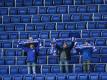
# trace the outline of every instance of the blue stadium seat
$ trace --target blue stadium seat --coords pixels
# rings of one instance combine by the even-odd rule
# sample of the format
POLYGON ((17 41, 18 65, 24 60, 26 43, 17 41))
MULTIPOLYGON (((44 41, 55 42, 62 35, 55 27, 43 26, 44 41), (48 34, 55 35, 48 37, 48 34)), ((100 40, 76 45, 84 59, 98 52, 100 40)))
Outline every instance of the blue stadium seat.
POLYGON ((107 21, 107 14, 102 14, 102 19, 103 21, 107 21))
POLYGON ((47 63, 46 56, 39 56, 37 62, 37 64, 46 64, 47 63))
POLYGON ((59 36, 59 32, 57 31, 52 31, 51 34, 51 39, 55 38, 56 40, 59 36))
POLYGON ((13 79, 16 80, 23 80, 23 77, 19 75, 15 75, 14 77, 13 75, 13 79))
POLYGON ((70 35, 69 32, 63 32, 65 31, 61 32, 60 31, 59 36, 61 38, 69 38, 70 35))
POLYGON ((71 15, 65 14, 63 16, 63 21, 66 22, 70 22, 71 20, 71 15))
POLYGON ((23 24, 15 24, 15 30, 18 31, 24 31, 25 29, 25 25, 23 24))
POLYGON ((76 24, 74 23, 66 23, 65 28, 67 30, 75 30, 76 28, 76 24))
POLYGON ((15 56, 15 50, 13 49, 6 49, 5 52, 5 56, 15 56))
POLYGON ((60 73, 61 71, 60 70, 60 66, 58 65, 54 66, 52 66, 51 69, 51 73, 60 73))
POLYGON ((6 33, 3 32, 1 33, 0 34, 0 40, 7 40, 8 38, 8 33, 4 32, 6 33))
POLYGON ((84 0, 82 3, 86 5, 91 4, 93 4, 93 0, 84 0))
POLYGON ((9 34, 9 39, 18 39, 18 33, 16 32, 12 33, 14 32, 10 33, 9 34))
POLYGON ((27 75, 22 78, 25 80, 33 80, 33 76, 31 75, 27 75))
POLYGON ((18 7, 22 7, 23 5, 23 1, 21 0, 16 0, 16 6, 18 7))
POLYGON ((27 66, 19 66, 19 74, 28 74, 28 70, 27 66))
POLYGON ((63 0, 54 0, 54 5, 62 5, 63 4, 63 0))
POLYGON ((17 57, 17 60, 16 64, 19 65, 25 65, 26 63, 26 57, 17 57))
POLYGON ((106 22, 98 22, 96 25, 96 29, 106 29, 106 22))
POLYGON ((41 39, 48 39, 49 37, 49 32, 47 31, 43 32, 39 32, 41 33, 39 35, 41 39))
POLYGON ((6 57, 5 60, 5 64, 8 65, 15 65, 15 57, 6 57))
POLYGON ((77 6, 69 6, 69 13, 76 13, 77 11, 77 6))
POLYGON ((0 15, 8 15, 8 8, 0 8, 0 15))
MULTIPOLYGON (((59 57, 53 56, 48 56, 48 64, 58 64, 59 63, 58 58, 59 57)), ((51 55, 52 55, 52 54, 51 53, 51 55)))
POLYGON ((3 16, 3 23, 6 24, 10 23, 10 16, 3 16))
POLYGON ((10 8, 9 13, 9 15, 17 15, 18 13, 17 14, 18 9, 16 8, 10 8))
POLYGON ((2 43, 2 47, 5 48, 12 48, 12 43, 9 41, 3 41, 2 43))
POLYGON ((5 30, 5 26, 4 25, 0 25, 0 31, 4 31, 5 30))
POLYGON ((50 73, 50 66, 48 65, 44 65, 42 68, 42 73, 50 73))
POLYGON ((32 6, 33 4, 33 0, 23 0, 23 6, 32 6))
POLYGON ((98 57, 92 57, 91 60, 92 63, 100 63, 100 58, 98 57))
POLYGON ((18 74, 18 67, 16 66, 11 66, 10 70, 10 74, 18 74))
POLYGON ((45 80, 45 76, 42 74, 43 75, 38 74, 37 73, 35 77, 34 75, 34 80, 45 80))
POLYGON ((26 29, 26 31, 34 31, 35 29, 35 25, 33 24, 27 24, 26 29))
POLYGON ((107 31, 105 30, 103 31, 102 32, 102 37, 107 37, 107 31))
POLYGON ((102 19, 102 15, 100 14, 96 14, 98 13, 94 14, 94 20, 97 21, 101 21, 102 19))
POLYGON ((62 74, 58 75, 57 76, 57 80, 66 80, 66 75, 62 74))
POLYGON ((21 49, 17 49, 16 52, 16 56, 22 56, 22 50, 21 49))
POLYGON ((90 31, 90 37, 100 37, 101 35, 101 31, 90 31))
POLYGON ((50 6, 53 5, 53 0, 45 0, 45 4, 46 6, 50 6))
POLYGON ((68 7, 66 6, 58 6, 57 9, 57 13, 60 14, 64 14, 68 13, 68 7))
POLYGON ((77 5, 81 5, 82 3, 82 1, 80 0, 75 0, 75 4, 77 5))
POLYGON ((18 16, 11 16, 11 23, 20 23, 21 21, 20 22, 21 19, 20 18, 22 17, 18 16))
POLYGON ((95 72, 105 72, 105 64, 96 64, 95 67, 95 72))
POLYGON ((96 29, 96 23, 94 22, 88 22, 88 29, 96 29))
POLYGON ((103 54, 107 54, 107 48, 105 47, 103 48, 101 48, 101 52, 99 53, 103 54))
POLYGON ((88 79, 88 75, 86 74, 79 74, 78 76, 78 80, 87 80, 88 79))
POLYGON ((48 23, 46 24, 45 25, 45 30, 55 30, 55 25, 57 24, 53 23, 48 23))
POLYGON ((94 0, 94 3, 97 4, 104 4, 104 1, 102 0, 94 0))
POLYGON ((4 77, 3 75, 3 80, 12 80, 12 77, 9 75, 5 75, 4 77))
POLYGON ((66 5, 73 5, 74 1, 72 0, 63 0, 63 4, 66 5))
POLYGON ((77 12, 80 13, 86 13, 87 11, 87 7, 85 6, 77 6, 77 12))
POLYGON ((100 74, 99 78, 102 80, 106 80, 107 78, 107 74, 105 73, 101 73, 103 74, 100 74))
POLYGON ((18 15, 26 15, 27 13, 27 8, 18 8, 17 11, 18 15))
POLYGON ((37 55, 42 56, 46 56, 47 52, 47 49, 46 48, 42 48, 39 50, 39 54, 37 55))
POLYGON ((81 64, 79 64, 75 66, 75 71, 76 73, 80 73, 84 71, 81 69, 83 69, 81 64))
POLYGON ((101 56, 101 63, 107 63, 107 56, 105 55, 106 56, 101 56))
POLYGON ((22 32, 20 34, 20 39, 28 39, 28 33, 22 32))
POLYGON ((96 12, 94 13, 98 12, 98 6, 96 5, 87 5, 87 12, 96 12))
POLYGON ((45 29, 44 25, 45 27, 45 24, 36 24, 35 26, 36 30, 41 31, 45 29))
POLYGON ((89 75, 89 80, 98 80, 99 78, 98 74, 92 73, 89 75))
POLYGON ((34 15, 32 19, 32 22, 35 23, 39 23, 41 19, 41 16, 39 15, 34 15))
POLYGON ((43 5, 43 0, 34 0, 33 4, 35 5, 33 6, 43 6, 44 4, 43 5))
POLYGON ((47 12, 47 7, 39 7, 39 14, 46 14, 47 12))
POLYGON ((78 30, 82 29, 86 29, 86 23, 82 22, 81 23, 77 23, 76 29, 80 29, 78 30))
POLYGON ((51 18, 51 22, 61 22, 62 21, 61 16, 62 15, 52 15, 51 18))
POLYGON ((72 14, 72 16, 71 20, 75 22, 76 21, 80 21, 81 17, 81 15, 79 14, 72 14))
POLYGON ((5 6, 8 7, 14 7, 15 5, 13 4, 15 4, 14 0, 5 0, 5 6))
POLYGON ((47 9, 47 13, 50 14, 56 14, 57 13, 57 9, 54 5, 54 7, 48 7, 47 9))
MULTIPOLYGON (((70 64, 78 64, 79 62, 79 56, 72 56, 70 62, 70 64)), ((71 55, 72 55, 72 54, 71 53, 71 55)))
POLYGON ((37 7, 28 7, 28 13, 29 15, 33 15, 37 14, 37 7))
POLYGON ((14 25, 15 26, 14 24, 7 24, 9 25, 5 25, 5 30, 8 31, 14 31, 15 29, 14 25))
POLYGON ((45 76, 46 80, 56 80, 54 73, 52 76, 52 74, 48 74, 45 76))
POLYGON ((45 15, 41 16, 41 22, 50 22, 51 18, 50 15, 45 15))
POLYGON ((106 12, 107 10, 107 5, 100 5, 99 8, 99 12, 106 12))
POLYGON ((8 72, 9 74, 8 69, 9 71, 8 66, 0 66, 0 74, 8 74, 8 72))
POLYGON ((57 26, 57 30, 64 30, 65 28, 65 23, 58 23, 57 26))
POLYGON ((75 74, 68 74, 67 79, 68 80, 77 80, 77 75, 75 74))
POLYGON ((39 38, 39 32, 31 32, 30 31, 29 36, 33 36, 31 37, 35 39, 39 38))
POLYGON ((4 65, 4 58, 0 58, 0 65, 4 65))
POLYGON ((92 14, 82 14, 81 17, 82 17, 82 21, 92 21, 92 14))
POLYGON ((96 39, 95 45, 98 46, 106 46, 106 40, 104 39, 96 39))
POLYGON ((31 23, 31 16, 21 16, 21 22, 24 23, 31 23))
POLYGON ((4 7, 4 0, 0 0, 0 7, 4 7))

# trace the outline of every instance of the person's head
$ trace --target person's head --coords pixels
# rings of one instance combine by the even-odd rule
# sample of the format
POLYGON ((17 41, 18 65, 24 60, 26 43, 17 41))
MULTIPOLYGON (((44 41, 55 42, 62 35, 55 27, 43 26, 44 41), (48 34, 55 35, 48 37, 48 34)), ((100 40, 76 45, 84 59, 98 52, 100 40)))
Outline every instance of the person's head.
POLYGON ((64 40, 63 44, 63 48, 67 48, 68 46, 66 42, 64 40))
POLYGON ((34 48, 34 45, 32 44, 30 44, 30 48, 34 48))
POLYGON ((29 37, 29 40, 33 40, 33 38, 31 37, 29 37))

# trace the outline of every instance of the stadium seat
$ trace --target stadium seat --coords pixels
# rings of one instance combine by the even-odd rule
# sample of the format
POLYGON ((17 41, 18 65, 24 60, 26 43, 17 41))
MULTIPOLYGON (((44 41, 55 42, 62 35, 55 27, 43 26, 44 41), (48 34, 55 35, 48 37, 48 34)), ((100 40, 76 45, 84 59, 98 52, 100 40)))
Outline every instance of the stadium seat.
MULTIPOLYGON (((39 7, 39 14, 46 14, 47 13, 47 7, 39 7)), ((47 16, 48 15, 46 15, 46 16, 47 16)))
POLYGON ((4 7, 4 0, 1 0, 0 3, 0 7, 4 7))
POLYGON ((14 7, 15 2, 13 1, 15 0, 5 0, 5 7, 14 7))
POLYGON ((33 24, 27 24, 26 28, 25 26, 26 30, 27 31, 34 31, 35 29, 35 25, 33 24))
POLYGON ((5 52, 5 56, 15 56, 15 50, 13 49, 6 49, 5 52))
POLYGON ((45 80, 45 76, 42 74, 43 75, 37 74, 38 75, 34 76, 34 80, 45 80))
POLYGON ((69 13, 76 13, 77 11, 77 6, 69 6, 69 13))
POLYGON ((42 74, 46 73, 50 73, 50 66, 49 65, 45 65, 43 66, 42 67, 42 74))
POLYGON ((94 14, 94 20, 97 21, 101 21, 102 19, 102 15, 100 14, 96 14, 98 13, 94 14))
POLYGON ((62 5, 63 4, 63 0, 54 0, 54 4, 52 5, 62 5))
POLYGON ((0 65, 4 65, 4 58, 0 58, 0 65))
POLYGON ((96 12, 94 13, 98 12, 98 6, 96 5, 87 5, 87 12, 91 12, 89 13, 94 12, 96 12))
POLYGON ((9 74, 8 69, 9 71, 8 66, 0 66, 0 74, 8 74, 8 72, 9 74))
POLYGON ((14 32, 10 33, 9 34, 9 39, 18 39, 18 33, 16 32, 12 33, 14 32))
POLYGON ((43 6, 44 4, 43 5, 43 0, 34 0, 33 4, 35 5, 33 6, 43 6))
POLYGON ((16 8, 10 8, 9 13, 9 15, 17 15, 18 13, 17 14, 18 9, 16 8))
POLYGON ((78 80, 87 80, 88 78, 87 74, 79 74, 78 76, 78 80))
POLYGON ((55 38, 56 40, 59 36, 59 32, 57 31, 52 31, 51 34, 51 39, 55 38))
POLYGON ((31 23, 31 16, 21 16, 21 22, 24 23, 31 23))
POLYGON ((15 57, 6 57, 5 60, 5 64, 8 65, 15 65, 15 57))
MULTIPOLYGON (((70 64, 79 64, 79 56, 72 56, 70 62, 70 64)), ((71 53, 71 55, 72 55, 72 54, 71 53)))
POLYGON ((56 14, 57 12, 57 8, 54 6, 55 7, 51 6, 53 7, 48 7, 47 10, 47 14, 56 14))
POLYGON ((82 14, 81 17, 82 17, 82 21, 92 21, 92 14, 82 14))
POLYGON ((100 57, 92 57, 91 60, 92 63, 100 63, 100 57))
POLYGON ((66 80, 66 75, 60 74, 61 75, 57 75, 57 80, 66 80))
POLYGON ((0 31, 4 31, 5 30, 5 26, 4 25, 0 25, 0 31))
POLYGON ((37 14, 37 9, 38 11, 37 7, 28 7, 28 13, 29 15, 33 15, 37 14))
POLYGON ((101 37, 101 31, 90 31, 90 37, 101 37))
POLYGON ((61 16, 62 15, 52 15, 51 18, 51 22, 61 22, 62 21, 61 16))
POLYGON ((48 23, 46 24, 45 25, 45 30, 55 30, 55 25, 57 24, 53 23, 48 23))
POLYGON ((95 73, 91 73, 89 76, 89 80, 98 80, 99 79, 99 75, 95 73))
POLYGON ((99 8, 99 12, 106 12, 107 10, 107 5, 100 5, 99 8))
POLYGON ((19 74, 28 74, 28 71, 27 66, 19 66, 19 74))
POLYGON ((40 32, 39 36, 40 36, 41 39, 48 39, 49 37, 49 32, 47 31, 43 31, 45 32, 40 32))
POLYGON ((51 73, 60 73, 61 71, 60 70, 60 66, 58 65, 54 66, 51 66, 51 73))
POLYGON ((77 12, 80 13, 86 13, 87 12, 86 8, 87 10, 86 6, 77 6, 77 12))
POLYGON ((98 22, 96 25, 96 29, 106 29, 106 22, 98 22))
POLYGON ((27 8, 18 8, 17 11, 18 15, 26 15, 27 13, 27 8))
POLYGON ((64 30, 65 28, 65 23, 58 23, 57 26, 57 30, 64 30))
POLYGON ((26 77, 25 75, 23 79, 26 80, 33 80, 33 76, 31 75, 26 75, 26 77))
POLYGON ((15 24, 15 30, 18 31, 25 31, 25 25, 23 24, 15 24))
POLYGON ((15 75, 14 77, 13 75, 13 79, 16 80, 23 80, 23 77, 19 75, 15 75))
POLYGON ((46 64, 47 62, 46 56, 39 56, 37 60, 37 64, 46 64))
POLYGON ((45 29, 44 25, 45 27, 45 24, 36 24, 35 26, 36 30, 41 31, 45 29))
POLYGON ((94 3, 97 4, 103 4, 105 2, 102 0, 94 0, 94 3))
POLYGON ((6 33, 3 32, 1 33, 0 34, 0 40, 7 40, 8 38, 8 33, 4 32, 6 33))
POLYGON ((102 21, 106 21, 107 19, 107 14, 102 14, 102 21))
POLYGON ((99 74, 101 75, 99 76, 101 80, 106 80, 107 78, 107 74, 105 73, 101 73, 103 74, 99 74))
POLYGON ((60 14, 64 14, 68 13, 68 7, 66 6, 58 6, 57 9, 57 13, 60 14))
POLYGON ((19 65, 26 65, 26 57, 17 57, 17 61, 16 64, 19 65))
POLYGON ((15 29, 14 25, 15 26, 16 25, 10 24, 6 25, 5 26, 5 30, 8 31, 14 31, 15 29))
POLYGON ((28 39, 28 33, 22 32, 20 34, 20 39, 28 39))
POLYGON ((103 54, 107 54, 107 48, 105 47, 103 48, 101 48, 101 52, 99 53, 103 54))
POLYGON ((77 80, 77 75, 75 74, 68 74, 67 79, 70 80, 77 80))
POLYGON ((67 30, 75 30, 76 28, 76 24, 74 23, 66 23, 65 28, 67 30))
POLYGON ((9 41, 3 41, 2 43, 2 47, 5 48, 12 48, 12 43, 9 41))
POLYGON ((105 55, 106 56, 101 56, 101 63, 107 63, 107 56, 105 55))
POLYGON ((75 71, 76 73, 80 73, 83 72, 82 68, 83 70, 82 65, 79 64, 75 66, 75 71))
POLYGON ((64 32, 60 32, 59 35, 60 38, 69 38, 70 35, 69 32, 65 31, 67 32, 62 31, 64 32))
POLYGON ((20 23, 21 21, 20 22, 21 18, 20 16, 11 16, 11 23, 20 23))
POLYGON ((18 67, 16 66, 11 66, 10 70, 10 74, 18 74, 18 67))
POLYGON ((49 56, 48 57, 48 64, 58 64, 59 63, 58 59, 59 60, 57 55, 57 57, 55 56, 51 56, 52 54, 49 56))
POLYGON ((72 0, 63 0, 63 4, 66 5, 73 5, 74 1, 72 0))
POLYGON ((96 29, 96 23, 94 22, 88 22, 88 29, 96 29))
POLYGON ((82 1, 80 0, 75 0, 75 4, 77 5, 81 5, 82 3, 82 1))
POLYGON ((39 50, 39 54, 37 55, 42 56, 46 56, 47 52, 47 49, 46 48, 42 48, 39 50))
POLYGON ((3 23, 6 24, 10 23, 10 16, 3 16, 3 23))
POLYGON ((32 22, 35 23, 39 23, 41 19, 41 16, 39 15, 34 15, 32 18, 32 22))
POLYGON ((33 0, 30 0, 26 1, 28 0, 23 0, 23 6, 32 6, 33 4, 33 0))
POLYGON ((49 15, 44 15, 42 16, 41 17, 41 22, 50 22, 50 18, 51 19, 49 15))
POLYGON ((78 14, 72 14, 71 22, 72 21, 77 22, 75 21, 80 21, 80 16, 82 15, 78 14))
POLYGON ((82 22, 81 23, 77 23, 76 29, 80 30, 81 29, 86 29, 86 23, 82 22))
POLYGON ((3 75, 3 80, 12 80, 12 77, 9 75, 5 75, 4 77, 3 75))
POLYGON ((71 20, 71 15, 65 14, 63 16, 63 22, 70 22, 71 20))
POLYGON ((105 64, 96 64, 95 67, 95 72, 101 72, 99 73, 104 72, 105 72, 105 64))
POLYGON ((8 15, 8 8, 0 8, 0 15, 8 15))
POLYGON ((39 37, 39 32, 32 32, 28 33, 30 37, 31 35, 33 39, 38 39, 39 37))
POLYGON ((95 45, 98 46, 106 46, 106 40, 104 39, 96 39, 95 45))

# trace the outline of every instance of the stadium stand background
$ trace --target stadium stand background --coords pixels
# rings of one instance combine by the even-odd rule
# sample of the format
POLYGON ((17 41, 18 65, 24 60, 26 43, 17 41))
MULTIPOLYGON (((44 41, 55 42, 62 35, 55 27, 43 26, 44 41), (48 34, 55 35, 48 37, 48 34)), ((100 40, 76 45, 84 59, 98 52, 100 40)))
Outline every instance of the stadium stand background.
POLYGON ((53 80, 107 80, 107 49, 107 0, 0 0, 0 56, 1 54, 0 61, 0 80, 53 80), (58 58, 54 56, 49 56, 48 51, 48 50, 50 46, 50 42, 52 38, 60 39, 59 44, 61 44, 61 41, 66 39, 68 43, 71 41, 66 38, 70 38, 71 34, 78 34, 76 33, 80 34, 80 37, 76 35, 75 36, 77 37, 77 41, 81 43, 85 40, 87 40, 94 43, 98 51, 94 53, 92 58, 91 71, 90 73, 83 73, 82 64, 82 55, 80 54, 72 54, 72 59, 70 62, 70 72, 68 73, 61 73, 59 67, 58 62, 58 58), (26 56, 22 56, 22 50, 19 48, 17 48, 17 44, 18 40, 27 39, 28 39, 29 36, 33 36, 35 38, 39 38, 41 39, 43 48, 41 48, 38 60, 37 61, 37 65, 36 74, 34 75, 30 74, 26 74, 28 73, 26 63, 26 56))

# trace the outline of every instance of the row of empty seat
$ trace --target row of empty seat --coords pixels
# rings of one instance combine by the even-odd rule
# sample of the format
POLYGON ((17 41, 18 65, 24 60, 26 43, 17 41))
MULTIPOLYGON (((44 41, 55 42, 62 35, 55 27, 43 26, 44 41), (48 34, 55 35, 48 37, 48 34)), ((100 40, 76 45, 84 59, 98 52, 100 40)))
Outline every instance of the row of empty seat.
POLYGON ((1 0, 0 3, 0 7, 20 7, 27 6, 25 7, 32 6, 49 6, 54 5, 52 6, 61 5, 78 5, 91 4, 107 4, 107 1, 105 0, 74 0, 76 1, 72 0, 28 0, 30 1, 22 0, 1 0))
MULTIPOLYGON (((2 65, 4 66, 0 66, 0 75, 12 74, 16 75, 14 74, 20 74, 25 75, 23 74, 28 74, 28 71, 27 66, 22 66, 18 65, 20 66, 14 66, 16 65, 12 66, 8 67, 10 66, 6 66, 2 65)), ((36 73, 42 73, 43 76, 43 74, 52 73, 61 73, 60 68, 60 66, 58 65, 42 65, 42 67, 39 65, 37 65, 36 68, 36 73)), ((90 72, 95 72, 100 73, 104 72, 102 73, 106 72, 106 65, 104 64, 94 64, 96 65, 91 65, 90 64, 91 68, 90 72)), ((81 64, 77 64, 79 65, 75 65, 74 69, 72 65, 68 67, 71 68, 69 69, 69 73, 70 73, 74 72, 75 74, 79 73, 83 73, 83 65, 81 64)))
POLYGON ((28 15, 43 14, 65 14, 69 13, 67 14, 72 13, 95 13, 102 12, 102 13, 107 11, 107 5, 85 5, 79 6, 81 5, 77 6, 52 6, 46 7, 48 6, 44 7, 38 7, 40 8, 36 7, 31 7, 25 8, 27 7, 23 8, 25 7, 17 8, 18 7, 12 8, 0 8, 0 15, 28 15))
POLYGON ((83 22, 71 23, 73 22, 68 23, 64 22, 66 23, 46 23, 38 24, 40 23, 36 24, 6 24, 8 25, 4 24, 1 24, 0 27, 0 31, 39 31, 43 30, 41 31, 46 30, 59 30, 57 31, 62 30, 83 30, 87 29, 85 30, 90 29, 88 30, 95 29, 107 29, 106 24, 107 26, 107 22, 83 22))
POLYGON ((41 23, 52 22, 71 22, 86 21, 106 21, 107 19, 107 14, 105 13, 100 14, 102 13, 98 14, 100 13, 83 13, 85 14, 79 13, 81 14, 77 13, 76 14, 72 13, 74 14, 66 14, 60 15, 62 14, 55 15, 57 14, 51 15, 37 15, 29 16, 31 15, 27 16, 29 15, 25 16, 26 15, 22 16, 23 15, 17 16, 16 15, 10 16, 6 16, 0 17, 0 23, 6 24, 11 23, 39 23, 43 22, 41 23))

